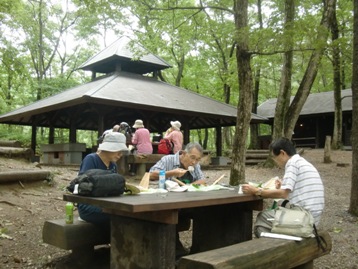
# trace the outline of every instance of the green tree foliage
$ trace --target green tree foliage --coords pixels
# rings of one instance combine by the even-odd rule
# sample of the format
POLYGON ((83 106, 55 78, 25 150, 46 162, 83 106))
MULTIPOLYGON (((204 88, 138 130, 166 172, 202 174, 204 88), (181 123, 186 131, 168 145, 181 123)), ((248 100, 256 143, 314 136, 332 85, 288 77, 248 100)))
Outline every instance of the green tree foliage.
MULTIPOLYGON (((3 0, 0 4, 0 29, 4 34, 0 38, 0 52, 3 63, 0 67, 1 112, 5 112, 69 88, 76 84, 88 81, 88 76, 83 72, 74 71, 81 64, 109 42, 124 34, 128 34, 150 50, 172 64, 173 68, 164 71, 161 75, 162 79, 185 88, 236 106, 239 99, 239 86, 237 74, 237 61, 235 53, 236 38, 246 38, 237 32, 234 21, 234 0, 214 0, 198 1, 190 0, 176 1, 142 0, 136 1, 124 0, 108 1, 86 0, 58 1, 35 1, 31 0, 15 1, 3 0)), ((309 0, 296 1, 295 21, 288 31, 284 28, 284 1, 275 0, 262 2, 262 28, 258 22, 256 1, 248 1, 248 24, 246 30, 248 37, 248 51, 250 55, 253 75, 260 69, 260 85, 258 99, 259 103, 277 96, 280 88, 282 59, 288 43, 293 43, 293 69, 291 81, 292 93, 295 94, 300 84, 312 51, 319 48, 324 48, 324 55, 318 68, 317 78, 312 85, 311 93, 332 90, 332 49, 329 43, 317 41, 316 36, 323 30, 319 26, 322 15, 323 5, 321 0, 307 1, 309 0)), ((337 5, 337 21, 341 35, 337 40, 341 49, 341 71, 342 89, 351 82, 352 20, 352 1, 338 0, 337 5)), ((232 148, 232 139, 233 129, 225 138, 228 150, 232 148)), ((208 144, 209 148, 214 149, 214 136, 210 130, 208 144)), ((202 141, 206 141, 202 132, 202 141)))

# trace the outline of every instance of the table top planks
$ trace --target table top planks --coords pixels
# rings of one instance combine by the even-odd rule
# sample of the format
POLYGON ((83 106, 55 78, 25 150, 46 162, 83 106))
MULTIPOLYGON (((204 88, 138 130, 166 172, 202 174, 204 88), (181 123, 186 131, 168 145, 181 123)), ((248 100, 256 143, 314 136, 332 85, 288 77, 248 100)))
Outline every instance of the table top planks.
POLYGON ((88 197, 71 194, 64 194, 63 199, 66 201, 89 204, 98 206, 102 208, 116 210, 130 213, 147 212, 152 212, 164 210, 174 210, 207 206, 215 206, 219 205, 257 201, 262 199, 252 195, 238 194, 238 191, 235 187, 235 190, 219 190, 203 192, 182 192, 178 193, 174 192, 131 195, 124 195, 116 197, 88 197))

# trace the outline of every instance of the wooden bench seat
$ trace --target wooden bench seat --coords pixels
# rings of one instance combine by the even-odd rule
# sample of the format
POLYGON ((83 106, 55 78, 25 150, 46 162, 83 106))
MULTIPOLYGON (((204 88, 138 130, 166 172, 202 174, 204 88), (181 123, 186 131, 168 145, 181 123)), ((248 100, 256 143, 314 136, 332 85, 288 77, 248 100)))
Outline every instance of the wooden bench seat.
POLYGON ((298 269, 309 269, 313 268, 313 260, 330 252, 332 247, 332 242, 328 232, 319 232, 320 236, 326 240, 325 251, 318 247, 316 238, 305 239, 299 242, 287 240, 271 238, 260 238, 221 248, 190 255, 182 257, 179 261, 178 265, 178 269, 212 269, 216 268, 225 269, 232 269, 236 268, 245 269, 265 269, 269 268, 282 269, 294 268, 298 269))
POLYGON ((316 148, 317 146, 317 144, 316 137, 303 137, 299 138, 295 137, 297 138, 292 138, 292 140, 296 145, 296 147, 307 147, 316 148))
POLYGON ((110 241, 110 235, 108 231, 104 231, 98 227, 88 222, 80 221, 76 218, 73 224, 66 224, 64 219, 50 220, 45 221, 43 228, 42 233, 43 242, 57 247, 63 249, 68 250, 72 250, 72 255, 79 258, 84 259, 89 258, 94 251, 94 246, 108 244, 110 241))
POLYGON ((145 173, 148 169, 149 168, 159 161, 163 156, 166 156, 163 154, 129 154, 131 155, 124 156, 120 159, 119 170, 124 174, 128 174, 128 165, 131 164, 136 164, 137 169, 136 174, 139 178, 142 178, 145 173))

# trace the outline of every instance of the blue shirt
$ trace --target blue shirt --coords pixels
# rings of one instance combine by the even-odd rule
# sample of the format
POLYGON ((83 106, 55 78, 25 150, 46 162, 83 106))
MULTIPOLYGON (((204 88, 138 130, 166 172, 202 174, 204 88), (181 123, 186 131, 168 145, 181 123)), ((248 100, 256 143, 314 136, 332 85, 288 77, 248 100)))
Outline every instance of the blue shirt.
POLYGON ((91 169, 95 169, 110 170, 114 173, 117 173, 117 166, 115 163, 111 162, 108 168, 107 167, 103 162, 99 156, 95 153, 90 153, 92 154, 88 154, 83 160, 81 164, 80 169, 78 175, 80 175, 84 173, 88 170, 91 169))

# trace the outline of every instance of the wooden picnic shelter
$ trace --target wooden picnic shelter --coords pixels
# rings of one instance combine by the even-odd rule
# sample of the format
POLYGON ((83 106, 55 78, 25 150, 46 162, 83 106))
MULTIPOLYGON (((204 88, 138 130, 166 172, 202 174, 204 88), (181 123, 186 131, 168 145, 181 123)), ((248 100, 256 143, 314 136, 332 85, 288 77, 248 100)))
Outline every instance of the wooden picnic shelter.
MULTIPOLYGON (((313 93, 309 95, 303 107, 296 124, 292 138, 296 145, 301 147, 324 148, 326 136, 333 136, 334 124, 334 114, 335 110, 334 101, 334 91, 329 91, 330 92, 313 93)), ((342 145, 349 148, 351 145, 352 113, 352 93, 351 89, 341 90, 342 110, 342 145)), ((277 98, 273 98, 266 101, 259 106, 256 113, 261 116, 269 119, 269 124, 273 125, 277 98)), ((294 97, 291 97, 291 103, 292 101, 294 97)))
MULTIPOLYGON (((36 137, 37 127, 49 127, 49 144, 55 144, 54 128, 64 128, 69 129, 69 143, 77 143, 76 130, 91 130, 98 131, 98 137, 106 130, 121 122, 126 122, 132 125, 138 119, 142 119, 146 128, 153 133, 162 133, 170 127, 170 121, 179 120, 182 125, 185 143, 189 143, 190 129, 215 128, 216 132, 216 153, 219 157, 222 153, 222 127, 236 126, 237 108, 191 91, 172 85, 158 79, 161 71, 170 67, 168 63, 159 57, 148 52, 144 47, 128 38, 123 36, 84 63, 79 68, 83 70, 92 72, 92 78, 90 82, 71 88, 60 93, 43 99, 0 116, 0 123, 32 126, 31 148, 35 151, 36 147, 36 137)), ((252 113, 252 124, 267 122, 265 118, 252 113)))

